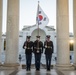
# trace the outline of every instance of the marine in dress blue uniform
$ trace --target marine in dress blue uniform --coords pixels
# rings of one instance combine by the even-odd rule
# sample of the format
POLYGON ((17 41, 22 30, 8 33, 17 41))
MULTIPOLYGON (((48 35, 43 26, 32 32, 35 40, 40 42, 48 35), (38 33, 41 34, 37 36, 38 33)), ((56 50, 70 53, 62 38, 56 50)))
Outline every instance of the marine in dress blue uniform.
POLYGON ((41 55, 43 52, 43 44, 40 40, 40 36, 36 36, 37 38, 37 39, 34 43, 33 49, 34 47, 33 51, 35 56, 35 67, 38 72, 40 69, 40 67, 41 55))
POLYGON ((30 37, 32 36, 27 36, 27 38, 23 45, 23 49, 25 49, 26 62, 26 70, 29 71, 30 71, 31 65, 32 54, 33 48, 33 43, 34 42, 30 41, 30 37))
POLYGON ((47 71, 51 71, 50 70, 51 66, 50 68, 51 64, 51 60, 53 51, 53 43, 50 39, 50 35, 47 35, 46 37, 46 41, 44 43, 45 53, 46 63, 46 67, 47 71))

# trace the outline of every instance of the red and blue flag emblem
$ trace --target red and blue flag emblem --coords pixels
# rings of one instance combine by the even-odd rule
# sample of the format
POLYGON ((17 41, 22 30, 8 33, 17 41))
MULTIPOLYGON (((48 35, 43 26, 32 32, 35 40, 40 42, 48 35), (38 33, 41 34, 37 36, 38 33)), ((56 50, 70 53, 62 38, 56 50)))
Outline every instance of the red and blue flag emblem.
POLYGON ((39 5, 38 3, 38 7, 36 20, 37 25, 47 25, 49 21, 48 17, 47 16, 39 5))

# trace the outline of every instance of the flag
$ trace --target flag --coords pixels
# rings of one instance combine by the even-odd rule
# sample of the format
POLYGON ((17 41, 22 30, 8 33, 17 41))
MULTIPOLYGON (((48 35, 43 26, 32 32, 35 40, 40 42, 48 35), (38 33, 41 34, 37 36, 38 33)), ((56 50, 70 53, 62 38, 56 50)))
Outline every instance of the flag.
POLYGON ((42 9, 38 3, 37 15, 36 20, 36 24, 39 25, 47 25, 49 21, 48 17, 47 16, 42 9))

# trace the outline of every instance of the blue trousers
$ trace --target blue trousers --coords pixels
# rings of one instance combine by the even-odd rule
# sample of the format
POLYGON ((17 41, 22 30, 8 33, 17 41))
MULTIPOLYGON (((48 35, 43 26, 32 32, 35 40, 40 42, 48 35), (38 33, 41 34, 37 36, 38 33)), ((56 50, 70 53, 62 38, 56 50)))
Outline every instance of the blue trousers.
POLYGON ((47 70, 50 70, 51 62, 52 54, 47 54, 45 55, 46 61, 46 66, 47 70))
POLYGON ((32 55, 33 54, 26 54, 26 69, 29 70, 30 70, 31 63, 32 55))
POLYGON ((35 54, 35 66, 36 70, 39 70, 40 68, 40 64, 41 58, 41 54, 35 54))

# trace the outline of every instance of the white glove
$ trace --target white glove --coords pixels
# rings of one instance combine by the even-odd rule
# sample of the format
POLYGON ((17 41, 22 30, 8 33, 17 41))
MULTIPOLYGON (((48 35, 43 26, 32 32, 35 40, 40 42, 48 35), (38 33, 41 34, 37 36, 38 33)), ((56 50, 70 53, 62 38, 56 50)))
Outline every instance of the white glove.
POLYGON ((45 48, 47 48, 47 46, 45 44, 45 48))
POLYGON ((26 45, 24 48, 26 49, 26 45))

